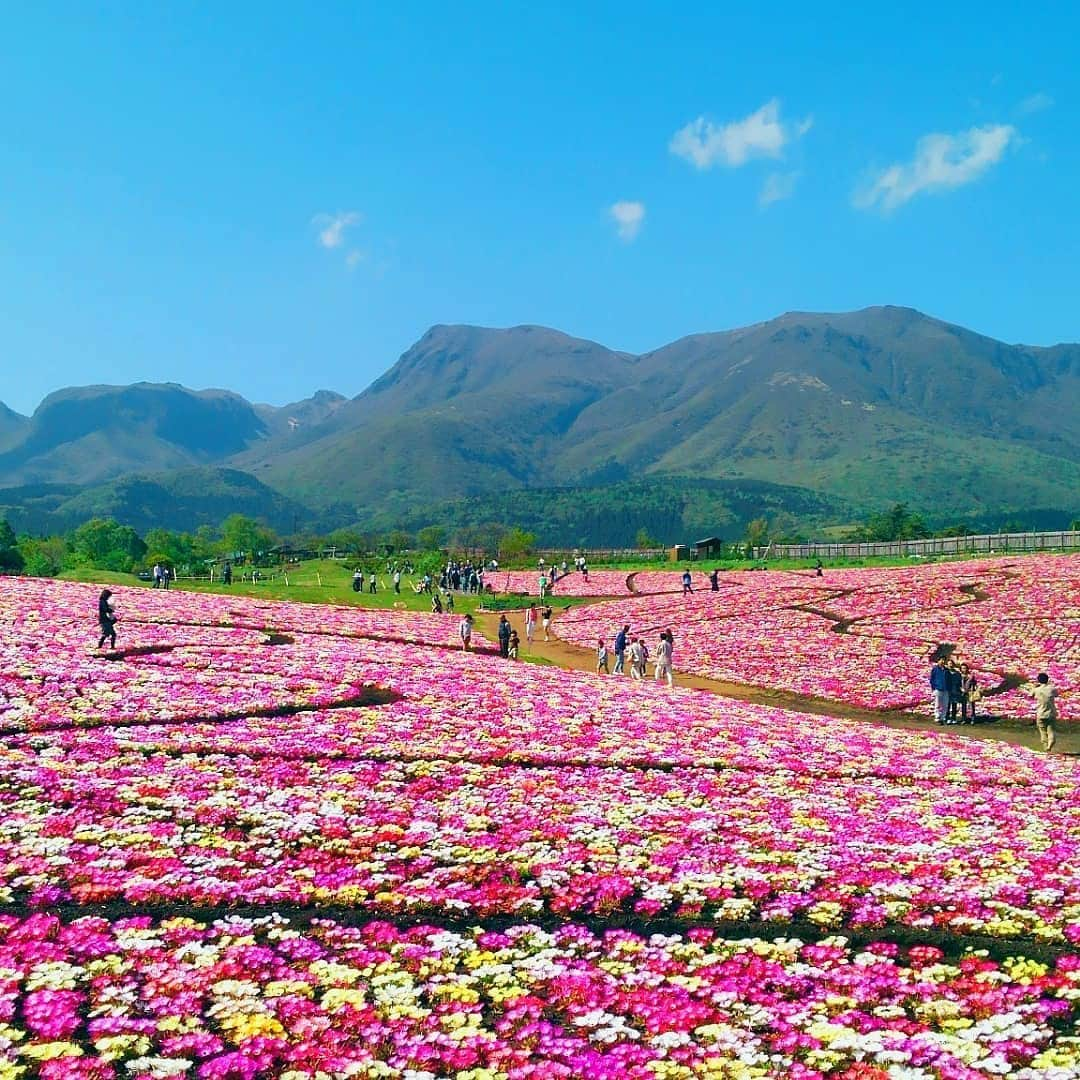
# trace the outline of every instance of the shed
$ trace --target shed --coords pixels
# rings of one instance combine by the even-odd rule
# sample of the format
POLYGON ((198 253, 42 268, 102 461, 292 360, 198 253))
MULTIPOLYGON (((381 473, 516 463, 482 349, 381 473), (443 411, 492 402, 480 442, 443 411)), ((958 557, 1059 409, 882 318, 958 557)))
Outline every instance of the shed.
POLYGON ((693 558, 698 559, 716 558, 722 555, 725 544, 722 538, 713 536, 696 541, 693 546, 693 558))
POLYGON ((690 559, 691 555, 691 548, 687 545, 676 545, 669 549, 669 561, 684 561, 690 559))

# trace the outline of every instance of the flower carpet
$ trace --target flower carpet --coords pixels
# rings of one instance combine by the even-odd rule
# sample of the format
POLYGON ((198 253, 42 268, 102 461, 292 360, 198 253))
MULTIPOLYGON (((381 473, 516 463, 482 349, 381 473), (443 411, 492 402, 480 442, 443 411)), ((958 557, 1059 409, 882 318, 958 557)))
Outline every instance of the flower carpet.
MULTIPOLYGON (((226 597, 117 588, 119 651, 97 653, 94 587, 0 578, 0 1078, 229 1080, 623 1078, 891 1078, 1080 1077, 1080 809, 1072 761, 942 733, 889 730, 680 690, 520 663, 450 648, 456 620, 432 615, 265 603, 226 597)), ((822 585, 801 579, 753 586, 747 612, 787 588, 817 604, 822 585)))
MULTIPOLYGON (((810 573, 778 571, 722 574, 718 593, 699 588, 687 597, 664 589, 656 572, 645 582, 654 593, 562 613, 552 625, 558 637, 590 649, 601 636, 609 641, 625 623, 652 648, 661 629, 675 631, 675 669, 725 681, 774 688, 867 708, 930 711, 928 677, 932 654, 943 644, 956 659, 969 663, 987 696, 981 707, 986 714, 1009 717, 1030 716, 1030 699, 1015 690, 1016 683, 1046 670, 1063 693, 1080 687, 1080 555, 991 559, 903 568, 831 570, 819 578, 810 573)), ((679 574, 668 572, 669 582, 677 582, 679 574)))

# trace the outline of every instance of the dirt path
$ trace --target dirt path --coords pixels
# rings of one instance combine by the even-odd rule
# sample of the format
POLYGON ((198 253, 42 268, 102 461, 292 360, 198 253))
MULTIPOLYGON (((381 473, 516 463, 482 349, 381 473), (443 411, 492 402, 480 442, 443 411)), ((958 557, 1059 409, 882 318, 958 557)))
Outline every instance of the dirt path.
MULTIPOLYGON (((721 681, 676 671, 676 686, 710 692, 725 698, 779 707, 806 714, 833 716, 859 720, 871 724, 904 730, 940 731, 933 721, 913 714, 870 710, 842 703, 809 697, 789 692, 721 681)), ((595 656, 592 651, 568 643, 552 635, 550 641, 544 642, 540 624, 531 653, 528 648, 524 625, 524 611, 506 612, 513 627, 519 631, 522 658, 538 657, 565 669, 595 672, 595 656)), ((950 733, 971 738, 1005 742, 1035 750, 1039 750, 1039 740, 1033 726, 1014 721, 998 720, 969 726, 958 726, 950 733)), ((1055 752, 1073 756, 1080 754, 1080 735, 1059 724, 1055 752)), ((496 641, 499 614, 481 612, 476 615, 478 627, 491 641, 496 641)))

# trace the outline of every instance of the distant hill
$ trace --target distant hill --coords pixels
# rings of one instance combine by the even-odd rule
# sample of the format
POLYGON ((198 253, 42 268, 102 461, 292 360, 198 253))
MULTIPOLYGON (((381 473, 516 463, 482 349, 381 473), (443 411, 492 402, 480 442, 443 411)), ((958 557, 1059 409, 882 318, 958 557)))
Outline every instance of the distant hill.
MULTIPOLYGON (((657 510, 656 492, 687 487, 710 495, 716 518, 735 522, 747 507, 736 492, 770 493, 783 513, 815 522, 907 501, 934 521, 991 521, 1028 514, 1045 521, 1080 514, 1080 346, 1031 347, 1001 343, 906 308, 882 307, 844 314, 790 313, 751 327, 685 338, 638 357, 542 327, 435 326, 363 393, 349 401, 327 390, 285 408, 251 404, 233 393, 148 384, 72 389, 49 396, 29 419, 0 411, 0 484, 33 492, 36 484, 95 489, 82 503, 65 493, 65 513, 112 500, 118 515, 146 515, 133 488, 101 488, 132 473, 162 475, 195 467, 227 467, 258 477, 267 513, 278 514, 270 491, 311 512, 307 523, 384 523, 499 513, 509 522, 530 517, 538 490, 550 525, 559 506, 564 528, 599 536, 632 513, 635 497, 671 520, 675 509, 657 510)), ((182 515, 194 492, 174 494, 171 511, 182 515)), ((680 521, 707 520, 682 504, 680 521)), ((190 513, 201 520, 208 504, 192 501, 190 513)), ((16 496, 0 487, 0 502, 16 496)))
POLYGON ((15 412, 0 401, 0 452, 21 440, 29 422, 27 418, 15 412))
POLYGON ((202 525, 218 526, 229 514, 238 513, 261 520, 284 534, 311 520, 311 510, 266 487, 248 473, 219 467, 202 467, 149 475, 131 475, 99 485, 82 488, 75 485, 30 485, 18 488, 0 488, 0 518, 7 518, 15 530, 36 533, 63 533, 94 517, 111 517, 142 532, 154 527, 191 531, 202 525))

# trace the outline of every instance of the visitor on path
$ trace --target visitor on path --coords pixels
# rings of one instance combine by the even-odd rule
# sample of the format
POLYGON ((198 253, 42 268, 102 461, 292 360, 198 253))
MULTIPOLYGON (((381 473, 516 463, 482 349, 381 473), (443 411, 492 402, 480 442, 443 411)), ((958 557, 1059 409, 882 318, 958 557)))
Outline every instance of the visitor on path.
POLYGON ((962 695, 962 677, 959 667, 955 661, 950 660, 947 665, 949 702, 948 711, 948 724, 953 725, 959 724, 959 719, 962 695))
POLYGON ((614 674, 624 674, 628 637, 630 627, 628 623, 615 635, 614 644, 615 663, 614 670, 614 674))
POLYGON ((372 571, 369 578, 369 594, 377 594, 377 580, 375 572, 372 571))
POLYGON ((598 639, 597 654, 597 673, 609 674, 608 659, 608 648, 603 638, 598 639))
POLYGON ((470 650, 473 625, 473 616, 467 613, 464 617, 459 625, 459 635, 462 643, 462 647, 465 652, 470 650))
POLYGON ((692 576, 689 570, 685 570, 682 576, 682 585, 683 595, 688 594, 693 592, 692 583, 692 576))
POLYGON ((508 658, 509 643, 512 629, 505 613, 500 616, 498 627, 498 638, 500 650, 500 654, 502 658, 508 658))
MULTIPOLYGON (((223 584, 229 587, 232 583, 232 563, 227 561, 224 565, 222 577, 223 584)), ((360 591, 360 589, 356 587, 356 591, 360 591)), ((362 581, 360 586, 362 589, 362 581)))
POLYGON ((946 724, 947 720, 949 701, 949 682, 945 656, 939 656, 930 673, 930 684, 932 693, 935 722, 940 725, 946 724))
POLYGON ((454 596, 452 592, 448 592, 445 601, 445 609, 447 613, 454 613, 454 596))
POLYGON ((550 606, 546 606, 542 611, 542 624, 544 632, 544 640, 545 642, 549 641, 549 633, 552 617, 552 609, 550 606))
POLYGON ((819 558, 815 564, 816 577, 823 577, 823 565, 819 558))
POLYGON ((548 588, 548 577, 542 572, 539 577, 539 595, 542 603, 546 596, 548 588))
POLYGON ((441 599, 437 593, 433 593, 431 601, 431 609, 432 613, 439 614, 443 614, 443 607, 441 599))
POLYGON ((170 583, 173 577, 173 571, 167 566, 162 566, 162 586, 167 591, 170 587, 170 583))
POLYGON ((1044 750, 1048 752, 1052 751, 1056 738, 1056 724, 1058 717, 1057 703, 1058 691, 1051 682, 1047 673, 1043 672, 1037 675, 1034 687, 1026 692, 1032 697, 1035 703, 1035 724, 1044 750))
POLYGON ((670 689, 673 685, 673 672, 672 668, 673 646, 669 633, 665 632, 660 634, 655 661, 655 680, 659 681, 663 678, 670 689))
POLYGON ((508 646, 508 657, 517 660, 519 655, 520 641, 518 633, 515 628, 510 634, 508 646))
POLYGON ((401 574, 400 570, 395 570, 392 578, 393 582, 394 591, 396 594, 400 594, 401 578, 401 574))
POLYGON ((352 588, 355 593, 359 593, 363 591, 363 573, 358 567, 354 572, 352 579, 352 588))
POLYGON ((526 638, 529 648, 532 648, 534 641, 537 618, 537 611, 535 605, 530 605, 526 612, 525 619, 525 626, 526 638))
POLYGON ((152 573, 153 577, 153 587, 157 589, 161 588, 162 582, 162 568, 159 563, 154 565, 152 573))
POLYGON ((719 592, 718 576, 719 572, 718 568, 714 568, 709 575, 710 586, 710 590, 714 592, 719 592))
POLYGON ((100 594, 98 604, 98 617, 101 633, 98 643, 98 649, 103 648, 106 638, 110 639, 110 647, 115 650, 117 637, 115 627, 117 619, 114 607, 111 603, 112 591, 106 588, 100 594))
POLYGON ((976 720, 976 704, 981 696, 978 689, 977 679, 971 672, 968 664, 964 663, 960 666, 961 680, 961 692, 962 724, 974 724, 976 720))
POLYGON ((644 669, 647 654, 645 648, 643 640, 640 638, 632 642, 629 651, 631 664, 630 675, 633 680, 640 681, 643 677, 642 673, 644 669))

